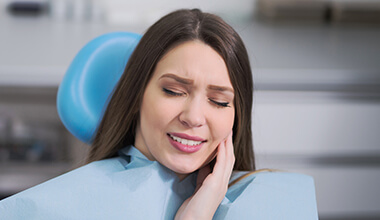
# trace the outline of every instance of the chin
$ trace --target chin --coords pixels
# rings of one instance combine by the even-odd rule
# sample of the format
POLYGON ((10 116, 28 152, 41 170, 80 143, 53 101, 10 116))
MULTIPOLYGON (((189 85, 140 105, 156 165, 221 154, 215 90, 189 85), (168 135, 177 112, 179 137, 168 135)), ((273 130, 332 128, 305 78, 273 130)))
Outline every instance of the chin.
POLYGON ((209 158, 205 158, 201 157, 198 155, 184 155, 175 154, 171 155, 167 155, 165 158, 160 158, 163 163, 162 164, 174 172, 178 174, 187 175, 185 174, 190 174, 194 172, 205 165, 207 163, 209 163, 209 158))
POLYGON ((181 161, 183 162, 172 163, 168 166, 166 166, 174 172, 178 174, 182 174, 184 175, 192 173, 200 168, 201 165, 195 164, 190 162, 188 163, 181 161))
POLYGON ((182 167, 182 166, 180 167, 178 166, 173 169, 170 170, 173 170, 175 173, 184 175, 192 173, 197 170, 199 169, 199 167, 195 167, 191 166, 187 167, 182 167))

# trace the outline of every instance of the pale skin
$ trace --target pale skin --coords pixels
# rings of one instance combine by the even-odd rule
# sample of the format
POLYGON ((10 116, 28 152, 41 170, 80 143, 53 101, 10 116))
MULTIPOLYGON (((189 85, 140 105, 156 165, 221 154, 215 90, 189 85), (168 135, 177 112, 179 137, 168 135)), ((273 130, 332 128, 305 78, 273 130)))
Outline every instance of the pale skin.
POLYGON ((193 195, 184 202, 176 214, 176 219, 212 219, 214 213, 226 194, 235 159, 233 151, 232 128, 234 121, 234 92, 225 63, 221 56, 209 46, 199 41, 190 41, 179 45, 171 50, 158 62, 152 77, 145 90, 140 112, 140 120, 136 129, 135 147, 141 151, 148 159, 157 161, 174 172, 181 180, 194 171, 199 170, 196 189, 193 195), (173 145, 172 135, 187 140, 201 143, 202 147, 194 152, 186 152, 173 145), (216 162, 213 171, 208 164, 216 157, 216 162))

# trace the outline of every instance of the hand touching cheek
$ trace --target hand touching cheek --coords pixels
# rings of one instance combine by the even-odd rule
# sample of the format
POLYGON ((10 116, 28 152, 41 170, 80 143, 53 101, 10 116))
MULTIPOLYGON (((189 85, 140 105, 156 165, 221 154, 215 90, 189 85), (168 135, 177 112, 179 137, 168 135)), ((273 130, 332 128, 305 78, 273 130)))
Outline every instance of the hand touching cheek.
POLYGON ((216 162, 212 173, 210 166, 207 165, 200 169, 198 173, 197 183, 197 187, 194 194, 184 202, 177 212, 175 219, 212 219, 213 216, 224 197, 227 191, 229 181, 233 168, 235 160, 232 139, 232 131, 227 138, 218 145, 218 149, 216 162))

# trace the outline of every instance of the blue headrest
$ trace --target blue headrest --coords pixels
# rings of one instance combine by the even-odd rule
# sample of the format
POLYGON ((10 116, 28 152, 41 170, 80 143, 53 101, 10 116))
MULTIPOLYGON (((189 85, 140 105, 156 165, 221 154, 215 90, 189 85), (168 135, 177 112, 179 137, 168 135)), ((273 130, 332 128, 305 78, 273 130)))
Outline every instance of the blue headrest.
POLYGON ((102 35, 94 39, 85 45, 74 58, 65 75, 59 87, 57 98, 57 105, 58 113, 65 127, 77 138, 86 143, 91 143, 98 125, 102 117, 110 96, 115 86, 123 72, 126 64, 131 54, 141 38, 139 34, 124 32, 116 32, 102 35))

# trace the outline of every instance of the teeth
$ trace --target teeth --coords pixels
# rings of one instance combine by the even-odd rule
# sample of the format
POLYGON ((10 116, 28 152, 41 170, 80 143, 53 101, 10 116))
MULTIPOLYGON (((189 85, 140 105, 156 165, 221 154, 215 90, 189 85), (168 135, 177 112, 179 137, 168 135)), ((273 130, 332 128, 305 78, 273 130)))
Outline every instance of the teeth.
POLYGON ((180 138, 172 135, 170 134, 169 134, 172 139, 182 144, 190 146, 198 145, 202 143, 202 141, 196 141, 185 139, 180 138))

